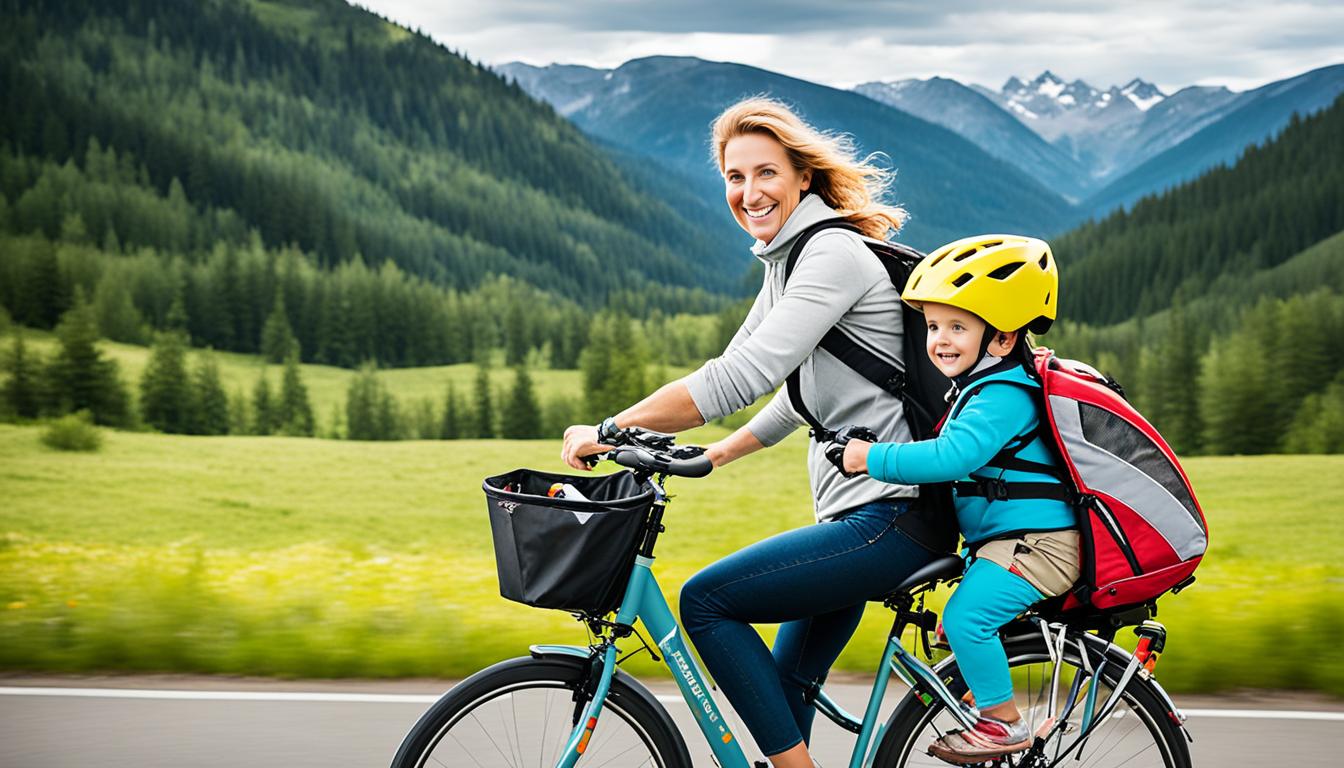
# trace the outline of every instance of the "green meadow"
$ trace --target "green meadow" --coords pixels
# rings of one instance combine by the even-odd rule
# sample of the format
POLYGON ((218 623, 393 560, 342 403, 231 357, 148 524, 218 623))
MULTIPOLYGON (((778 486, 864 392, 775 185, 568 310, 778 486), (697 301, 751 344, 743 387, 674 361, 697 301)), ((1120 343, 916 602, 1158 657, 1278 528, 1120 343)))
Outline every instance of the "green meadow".
MULTIPOLYGON (((499 598, 480 479, 521 465, 559 470, 558 441, 469 441, 372 443, 286 438, 209 438, 109 431, 99 454, 58 453, 40 444, 40 428, 0 424, 0 670, 54 672, 157 671, 294 676, 461 676, 541 642, 584 644, 585 630, 566 614, 532 609, 499 598)), ((1343 542, 1344 456, 1197 457, 1187 463, 1211 523, 1211 551, 1191 590, 1163 599, 1160 616, 1171 632, 1158 676, 1176 692, 1252 687, 1312 689, 1344 696, 1344 566, 1339 561, 1343 542)), ((704 564, 756 539, 812 521, 804 467, 805 437, 801 434, 699 481, 677 479, 655 570, 674 603, 680 584, 704 564)), ((870 671, 890 621, 885 610, 873 605, 838 667, 857 672, 870 671)), ((641 655, 627 663, 638 673, 663 673, 641 655)), ((710 425, 686 440, 709 441, 725 433, 710 425)))

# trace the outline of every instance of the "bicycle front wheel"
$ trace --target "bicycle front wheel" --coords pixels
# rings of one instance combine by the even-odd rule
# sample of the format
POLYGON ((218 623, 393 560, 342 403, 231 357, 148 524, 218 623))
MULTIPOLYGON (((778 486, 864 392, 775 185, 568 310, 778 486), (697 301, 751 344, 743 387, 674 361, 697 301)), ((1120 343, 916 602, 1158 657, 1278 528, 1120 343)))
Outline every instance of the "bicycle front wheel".
MULTIPOLYGON (((408 733, 392 763, 392 768, 475 766, 482 768, 555 767, 575 727, 575 691, 586 682, 583 659, 559 656, 540 658, 523 657, 501 662, 461 682, 434 704, 408 733)), ((688 751, 669 715, 648 691, 617 670, 600 720, 578 765, 651 768, 691 768, 688 751)))
MULTIPOLYGON (((1135 676, 1121 694, 1113 711, 1102 720, 1079 748, 1068 752, 1079 740, 1084 707, 1081 701, 1073 709, 1063 728, 1055 733, 1033 761, 1021 754, 1007 757, 997 766, 1041 768, 1057 764, 1079 768, 1142 767, 1190 768, 1188 746, 1179 727, 1172 722, 1161 699, 1146 682, 1135 676)), ((1064 709, 1075 677, 1092 678, 1084 670, 1076 642, 1067 645, 1056 688, 1053 663, 1040 636, 1010 640, 1005 646, 1013 676, 1016 703, 1034 732, 1048 714, 1051 689, 1057 690, 1059 712, 1064 709)), ((928 746, 940 735, 962 727, 936 696, 927 706, 913 692, 901 702, 891 716, 873 764, 879 768, 914 766, 938 766, 945 768, 948 764, 926 753, 928 746)), ((1094 704, 1099 710, 1119 682, 1124 667, 1114 659, 1102 669, 1094 704)), ((967 690, 953 656, 936 670, 941 678, 956 695, 967 690)), ((1098 648, 1087 647, 1090 668, 1097 669, 1102 657, 1098 648)))

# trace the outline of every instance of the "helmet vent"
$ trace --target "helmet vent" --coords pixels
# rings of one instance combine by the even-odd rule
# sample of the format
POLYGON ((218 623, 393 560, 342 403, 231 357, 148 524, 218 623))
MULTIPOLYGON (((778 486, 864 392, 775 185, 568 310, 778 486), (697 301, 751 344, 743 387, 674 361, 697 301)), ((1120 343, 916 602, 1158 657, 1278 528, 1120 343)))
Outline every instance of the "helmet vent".
POLYGON ((1049 258, 1048 254, 1043 253, 1040 258, 1038 262, 1039 265, 1042 270, 1047 270, 1048 268, 1049 258))
POLYGON ((958 254, 953 259, 954 261, 959 262, 971 256, 977 252, 980 248, 971 248, 958 254))
POLYGON ((1004 280, 1014 273, 1026 263, 1024 262, 1013 262, 1000 266, 991 272, 986 276, 999 280, 1004 280))
POLYGON ((963 273, 951 282, 952 285, 956 287, 961 287, 971 280, 973 276, 969 273, 963 273))
POLYGON ((912 291, 917 287, 919 283, 922 279, 923 275, 922 274, 914 277, 913 282, 908 286, 907 290, 912 291))

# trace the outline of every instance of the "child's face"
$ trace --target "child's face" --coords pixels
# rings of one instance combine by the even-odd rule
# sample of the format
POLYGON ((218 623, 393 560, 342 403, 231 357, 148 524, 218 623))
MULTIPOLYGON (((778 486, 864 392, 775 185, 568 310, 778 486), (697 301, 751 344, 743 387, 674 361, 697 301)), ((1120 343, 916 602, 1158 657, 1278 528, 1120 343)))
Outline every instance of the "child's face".
POLYGON ((981 343, 987 324, 973 313, 943 304, 924 302, 923 309, 928 329, 927 352, 934 365, 949 379, 968 370, 978 361, 981 343))

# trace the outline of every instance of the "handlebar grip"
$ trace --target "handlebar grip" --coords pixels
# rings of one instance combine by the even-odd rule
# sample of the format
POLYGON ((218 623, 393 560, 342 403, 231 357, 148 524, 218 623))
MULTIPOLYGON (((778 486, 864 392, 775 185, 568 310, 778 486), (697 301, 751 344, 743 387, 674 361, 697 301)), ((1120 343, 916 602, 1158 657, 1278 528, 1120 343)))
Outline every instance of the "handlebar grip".
POLYGON ((712 471, 713 465, 709 458, 703 454, 687 459, 677 459, 656 454, 645 449, 631 446, 623 446, 611 450, 609 458, 617 463, 630 468, 685 477, 697 478, 706 476, 712 471))
POLYGON ((713 469, 713 464, 707 455, 702 454, 693 458, 687 459, 679 459, 672 461, 675 469, 672 473, 679 476, 697 478, 707 476, 713 469))

